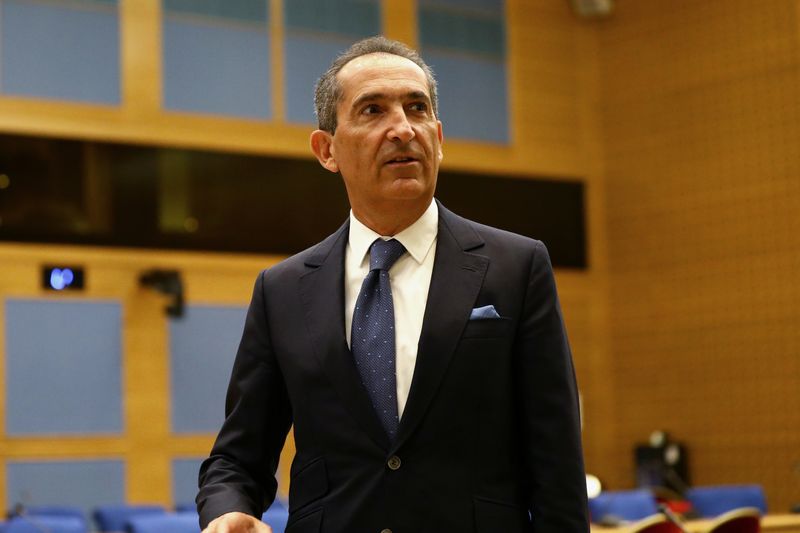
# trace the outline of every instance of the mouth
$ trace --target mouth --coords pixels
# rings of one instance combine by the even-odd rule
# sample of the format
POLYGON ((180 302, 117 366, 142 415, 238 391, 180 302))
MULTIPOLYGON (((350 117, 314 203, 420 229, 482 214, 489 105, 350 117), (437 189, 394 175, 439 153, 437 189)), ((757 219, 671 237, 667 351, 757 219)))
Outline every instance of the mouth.
POLYGON ((385 165, 396 166, 400 166, 412 164, 418 162, 418 159, 412 156, 408 155, 401 155, 395 157, 388 160, 384 163, 385 165))

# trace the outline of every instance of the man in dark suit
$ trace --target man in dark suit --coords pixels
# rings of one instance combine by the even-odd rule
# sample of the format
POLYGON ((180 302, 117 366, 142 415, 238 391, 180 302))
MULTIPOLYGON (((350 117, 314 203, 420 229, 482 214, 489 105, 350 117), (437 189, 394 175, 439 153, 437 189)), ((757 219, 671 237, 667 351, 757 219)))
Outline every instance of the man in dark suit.
POLYGON ((228 392, 225 421, 210 456, 202 465, 197 503, 207 533, 270 532, 270 528, 257 519, 275 497, 277 460, 292 423, 297 451, 291 470, 288 533, 488 533, 588 533, 588 527, 577 396, 573 367, 548 254, 541 242, 468 221, 454 214, 433 199, 441 157, 442 127, 437 118, 436 84, 431 71, 413 50, 382 37, 358 42, 337 59, 318 84, 315 99, 320 128, 311 135, 311 148, 323 167, 342 176, 352 208, 349 220, 326 240, 262 273, 256 283, 228 392))

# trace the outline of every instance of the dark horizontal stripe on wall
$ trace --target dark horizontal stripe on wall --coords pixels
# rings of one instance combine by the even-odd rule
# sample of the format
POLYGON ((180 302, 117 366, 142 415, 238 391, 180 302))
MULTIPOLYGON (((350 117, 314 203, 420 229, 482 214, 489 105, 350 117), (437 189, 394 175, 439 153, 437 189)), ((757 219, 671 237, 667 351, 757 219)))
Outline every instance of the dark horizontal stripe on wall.
POLYGON ((426 49, 432 48, 477 55, 502 61, 505 56, 505 41, 504 20, 502 11, 495 16, 488 16, 451 8, 431 7, 420 6, 418 19, 421 48, 426 49))
POLYGON ((69 0, 66 2, 61 2, 65 4, 70 3, 78 5, 83 4, 89 7, 94 6, 102 6, 115 7, 119 4, 119 0, 69 0))
MULTIPOLYGON (((116 9, 119 3, 119 0, 5 0, 5 2, 27 3, 31 4, 35 3, 44 4, 58 5, 65 8, 98 9, 102 10, 108 8, 116 9)), ((0 4, 2 4, 4 0, 0 0, 0 4)))
POLYGON ((361 38, 381 33, 380 6, 378 0, 330 0, 323 2, 316 0, 292 0, 284 3, 286 25, 288 29, 305 30, 316 32, 334 33, 355 38, 361 38))
POLYGON ((578 180, 513 178, 456 172, 440 171, 437 188, 437 197, 450 209, 467 218, 523 235, 542 240, 548 248, 553 264, 563 267, 583 268, 587 266, 584 194, 584 183, 578 180))
POLYGON ((268 22, 268 6, 269 0, 163 0, 164 12, 170 14, 190 14, 239 21, 262 23, 268 22))
POLYGON ((448 6, 464 10, 468 10, 491 14, 502 13, 505 4, 505 0, 417 0, 420 7, 426 7, 431 6, 435 7, 448 6))
MULTIPOLYGON (((349 206, 340 176, 324 171, 316 161, 208 152, 0 135, 0 173, 8 176, 9 187, 0 190, 0 240, 86 244, 158 248, 291 254, 313 245, 337 229, 348 217, 349 206), (96 195, 92 206, 87 206, 87 186, 106 195, 96 195)), ((586 245, 583 184, 577 181, 560 181, 442 172, 438 196, 447 207, 476 221, 544 240, 557 267, 586 267, 586 245)))

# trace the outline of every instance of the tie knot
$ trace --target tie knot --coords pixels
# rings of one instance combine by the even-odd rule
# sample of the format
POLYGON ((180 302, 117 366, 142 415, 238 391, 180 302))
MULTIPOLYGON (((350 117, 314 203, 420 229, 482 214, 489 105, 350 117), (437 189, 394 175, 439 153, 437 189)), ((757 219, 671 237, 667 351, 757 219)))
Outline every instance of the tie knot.
POLYGON ((374 241, 370 248, 370 270, 383 270, 388 271, 392 266, 406 251, 403 245, 397 240, 393 239, 386 241, 379 238, 374 241))

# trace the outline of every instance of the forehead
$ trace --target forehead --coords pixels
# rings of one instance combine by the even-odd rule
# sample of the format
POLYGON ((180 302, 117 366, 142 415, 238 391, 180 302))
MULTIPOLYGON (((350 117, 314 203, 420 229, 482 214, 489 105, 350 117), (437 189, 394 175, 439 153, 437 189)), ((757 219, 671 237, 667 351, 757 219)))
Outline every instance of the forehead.
POLYGON ((410 90, 423 92, 429 96, 427 81, 425 74, 419 66, 409 59, 396 55, 384 53, 374 53, 358 57, 347 63, 338 73, 337 79, 342 90, 342 102, 357 98, 360 94, 374 90, 406 92, 410 90))

